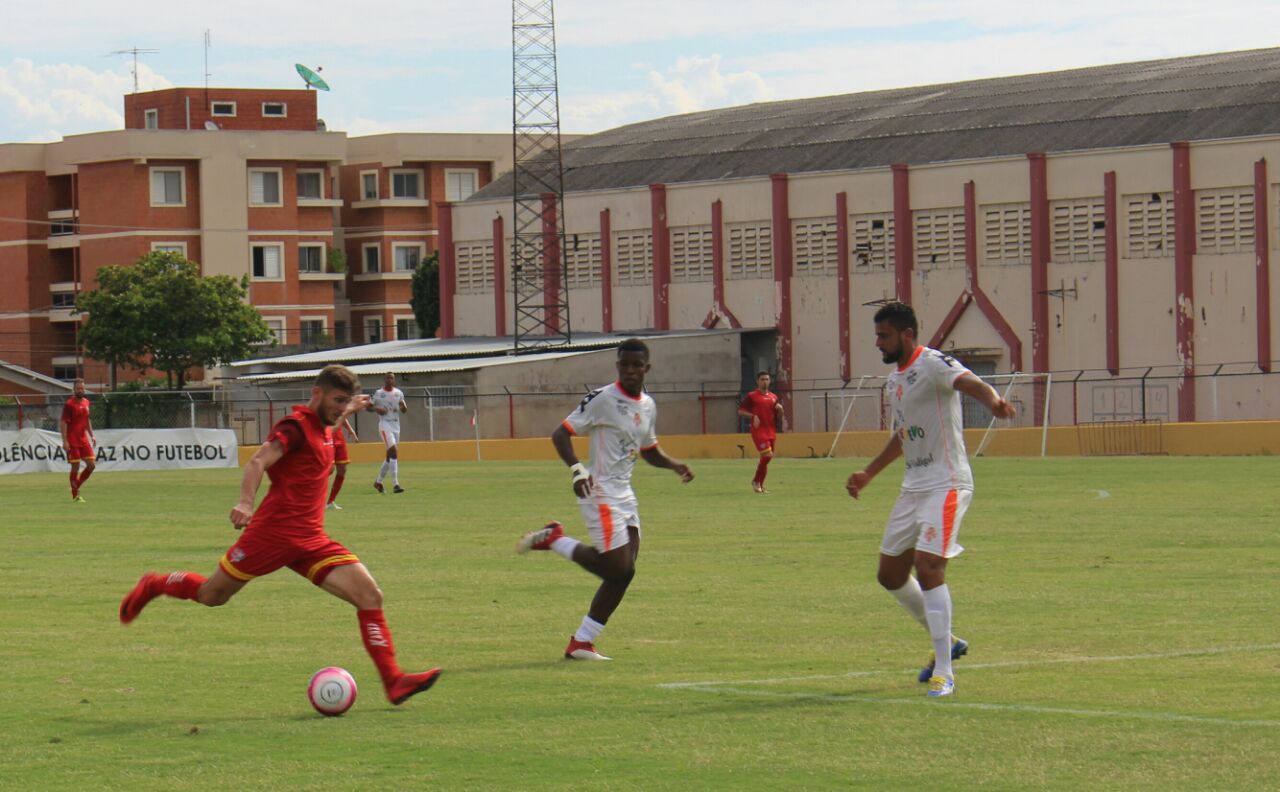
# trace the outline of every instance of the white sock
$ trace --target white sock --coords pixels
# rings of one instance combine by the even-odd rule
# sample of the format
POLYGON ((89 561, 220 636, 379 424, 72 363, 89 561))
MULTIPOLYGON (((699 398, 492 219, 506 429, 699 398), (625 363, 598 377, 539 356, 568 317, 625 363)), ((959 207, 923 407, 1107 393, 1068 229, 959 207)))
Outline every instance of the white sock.
POLYGON ((392 459, 390 462, 390 470, 393 480, 394 486, 399 486, 400 483, 398 479, 398 459, 392 459))
POLYGON ((582 642, 593 643, 606 626, 594 620, 589 616, 584 616, 582 623, 574 635, 574 639, 582 642))
POLYGON ((917 579, 913 576, 909 576, 907 582, 898 589, 890 591, 900 605, 928 631, 929 625, 926 615, 925 598, 917 579))
POLYGON ((383 481, 389 468, 389 461, 384 461, 381 466, 376 480, 379 484, 383 481))
POLYGON ((951 656, 951 643, 952 603, 948 587, 944 584, 923 592, 930 636, 934 648, 935 658, 934 675, 953 679, 951 656))
POLYGON ((572 561, 574 550, 581 544, 579 540, 566 536, 561 536, 553 541, 549 548, 568 560, 572 561))

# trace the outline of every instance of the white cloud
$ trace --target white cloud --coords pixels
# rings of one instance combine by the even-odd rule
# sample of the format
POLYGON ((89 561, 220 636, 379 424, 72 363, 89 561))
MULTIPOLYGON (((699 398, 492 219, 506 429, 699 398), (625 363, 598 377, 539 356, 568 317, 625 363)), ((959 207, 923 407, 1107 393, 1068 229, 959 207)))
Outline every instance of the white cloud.
POLYGON ((676 113, 688 113, 711 108, 738 105, 770 99, 770 90, 760 75, 752 71, 729 73, 721 72, 721 55, 714 55, 708 58, 696 57, 682 57, 664 74, 652 71, 648 74, 649 82, 661 108, 676 113))
MULTIPOLYGON (((129 65, 116 70, 96 72, 84 66, 71 64, 36 64, 29 60, 19 58, 0 68, 0 118, 7 119, 4 125, 25 132, 25 138, 31 142, 52 140, 70 134, 123 127, 123 95, 132 91, 133 81, 129 65)), ((144 64, 139 64, 139 90, 152 90, 170 86, 169 81, 153 72, 144 64)), ((7 135, 0 134, 0 139, 10 139, 7 135)))

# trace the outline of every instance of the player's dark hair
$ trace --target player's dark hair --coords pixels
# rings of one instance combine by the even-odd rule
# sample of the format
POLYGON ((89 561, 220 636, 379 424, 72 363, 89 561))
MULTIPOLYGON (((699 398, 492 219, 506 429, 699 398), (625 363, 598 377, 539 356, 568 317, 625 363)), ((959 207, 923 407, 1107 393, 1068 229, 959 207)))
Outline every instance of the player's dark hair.
POLYGON ((765 370, 761 370, 756 374, 756 379, 758 379, 762 376, 771 376, 769 371, 765 370))
POLYGON ((895 301, 883 305, 874 316, 874 323, 888 322, 895 330, 900 332, 909 329, 918 334, 918 323, 913 307, 904 303, 895 301))
POLYGON ((617 356, 620 359, 624 352, 634 352, 643 354, 647 361, 649 357, 649 349, 646 343, 640 339, 635 337, 624 340, 617 348, 617 356))
POLYGON ((354 394, 360 390, 359 378, 345 366, 333 364, 324 368, 317 377, 315 385, 325 390, 338 389, 354 394))

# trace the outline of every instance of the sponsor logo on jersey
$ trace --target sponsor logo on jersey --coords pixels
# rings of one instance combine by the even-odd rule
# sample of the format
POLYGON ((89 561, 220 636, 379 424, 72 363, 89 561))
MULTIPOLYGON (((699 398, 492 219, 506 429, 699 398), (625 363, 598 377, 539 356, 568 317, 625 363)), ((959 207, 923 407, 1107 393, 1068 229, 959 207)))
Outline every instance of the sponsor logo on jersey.
POLYGON ((930 455, 906 460, 906 469, 921 468, 928 467, 935 460, 931 453, 930 455))

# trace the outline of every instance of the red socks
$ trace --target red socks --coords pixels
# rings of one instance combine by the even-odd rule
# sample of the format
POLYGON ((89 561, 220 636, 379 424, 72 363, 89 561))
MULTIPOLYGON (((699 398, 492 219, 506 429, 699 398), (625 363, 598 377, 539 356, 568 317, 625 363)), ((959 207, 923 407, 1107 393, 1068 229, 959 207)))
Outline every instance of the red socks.
POLYGON ((203 576, 193 572, 173 572, 165 579, 162 588, 162 592, 169 597, 188 600, 195 600, 200 586, 207 580, 203 576))
POLYGON ((382 610, 357 610, 361 634, 366 650, 376 666, 385 688, 390 689, 392 685, 402 674, 396 659, 394 645, 382 610))
POLYGON ((339 476, 334 479, 328 499, 328 503, 332 503, 335 502, 345 480, 345 476, 339 476))
POLYGON ((95 470, 87 467, 81 474, 78 481, 75 485, 78 494, 79 489, 95 470))
POLYGON ((763 484, 767 474, 767 468, 772 457, 762 456, 759 461, 753 481, 759 484, 763 484))
POLYGON ((78 495, 79 483, 80 483, 78 475, 79 471, 72 471, 69 475, 69 479, 71 491, 71 496, 74 500, 78 495))

